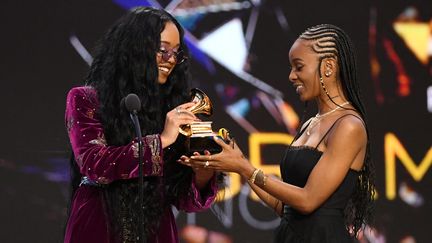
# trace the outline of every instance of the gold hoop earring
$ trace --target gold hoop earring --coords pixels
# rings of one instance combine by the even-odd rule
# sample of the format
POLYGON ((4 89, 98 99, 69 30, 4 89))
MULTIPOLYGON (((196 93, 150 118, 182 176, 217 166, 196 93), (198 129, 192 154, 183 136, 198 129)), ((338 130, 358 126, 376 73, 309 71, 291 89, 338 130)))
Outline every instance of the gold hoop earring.
POLYGON ((328 92, 323 81, 323 79, 324 78, 320 77, 320 82, 323 89, 327 96, 330 97, 328 92))

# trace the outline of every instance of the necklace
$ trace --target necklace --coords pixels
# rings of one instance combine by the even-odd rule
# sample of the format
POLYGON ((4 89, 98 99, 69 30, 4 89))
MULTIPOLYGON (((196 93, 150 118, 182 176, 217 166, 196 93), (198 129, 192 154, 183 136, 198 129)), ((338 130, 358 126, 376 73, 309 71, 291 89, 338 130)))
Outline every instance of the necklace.
POLYGON ((331 110, 325 113, 321 114, 317 113, 314 117, 313 116, 310 123, 306 130, 306 133, 309 137, 311 133, 310 133, 313 128, 317 125, 318 125, 321 120, 322 119, 327 116, 340 109, 344 106, 348 104, 351 104, 348 101, 343 103, 339 106, 338 106, 331 110))

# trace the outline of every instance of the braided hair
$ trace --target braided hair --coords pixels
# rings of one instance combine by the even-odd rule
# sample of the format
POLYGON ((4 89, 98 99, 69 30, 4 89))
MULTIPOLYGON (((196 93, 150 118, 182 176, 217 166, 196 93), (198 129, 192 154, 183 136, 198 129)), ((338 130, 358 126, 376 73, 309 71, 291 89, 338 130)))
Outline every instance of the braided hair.
POLYGON ((346 223, 350 228, 356 237, 359 230, 366 224, 370 224, 372 220, 375 188, 375 168, 370 153, 370 147, 369 132, 367 124, 367 114, 362 99, 357 74, 357 70, 356 57, 353 44, 347 34, 341 28, 328 24, 322 24, 307 29, 299 38, 304 40, 311 41, 310 49, 319 55, 318 69, 317 68, 322 87, 328 98, 336 105, 344 109, 351 109, 345 108, 337 104, 328 93, 322 80, 322 75, 320 69, 322 61, 326 58, 330 58, 337 60, 342 89, 345 96, 354 108, 353 110, 359 114, 364 122, 367 135, 367 139, 366 152, 364 160, 364 164, 360 172, 355 190, 345 209, 345 215, 346 223))

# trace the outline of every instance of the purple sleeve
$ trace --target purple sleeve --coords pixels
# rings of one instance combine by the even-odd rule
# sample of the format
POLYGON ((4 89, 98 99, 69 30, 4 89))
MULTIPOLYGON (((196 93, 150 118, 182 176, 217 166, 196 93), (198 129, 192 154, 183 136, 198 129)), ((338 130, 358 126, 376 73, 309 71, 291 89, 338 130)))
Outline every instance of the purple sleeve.
MULTIPOLYGON (((103 126, 97 116, 98 102, 96 92, 93 88, 86 86, 71 89, 68 94, 66 107, 65 118, 68 133, 76 161, 82 174, 99 183, 106 184, 119 179, 128 179, 138 177, 138 142, 136 138, 125 146, 108 146, 105 140, 103 126)), ((162 149, 159 134, 143 136, 143 143, 144 165, 143 172, 144 176, 162 176, 162 149)))
POLYGON ((191 189, 188 194, 180 198, 178 204, 175 206, 180 210, 187 212, 199 212, 209 208, 214 201, 216 197, 218 189, 216 183, 216 176, 213 176, 206 187, 200 190, 196 187, 195 178, 194 176, 191 185, 191 189))

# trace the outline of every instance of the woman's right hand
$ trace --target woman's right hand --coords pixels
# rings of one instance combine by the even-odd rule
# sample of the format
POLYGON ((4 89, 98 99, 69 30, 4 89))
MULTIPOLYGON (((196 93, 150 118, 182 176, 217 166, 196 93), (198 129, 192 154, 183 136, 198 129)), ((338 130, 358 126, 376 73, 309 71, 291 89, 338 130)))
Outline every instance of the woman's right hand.
POLYGON ((173 143, 174 143, 177 138, 179 134, 179 126, 189 124, 199 120, 189 109, 196 104, 193 102, 189 102, 180 105, 175 108, 167 113, 165 123, 164 129, 161 134, 161 140, 163 148, 167 147, 173 143))
POLYGON ((250 177, 255 169, 250 163, 248 159, 246 159, 241 150, 232 139, 228 145, 227 143, 219 137, 214 137, 215 142, 221 146, 222 152, 216 154, 194 155, 189 158, 182 156, 181 160, 180 162, 185 165, 190 166, 194 168, 201 168, 212 169, 217 171, 232 172, 237 173, 247 179, 250 177))

